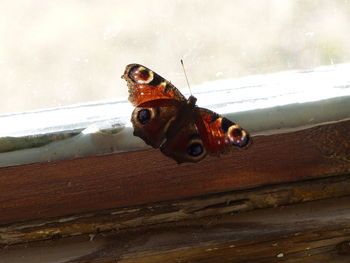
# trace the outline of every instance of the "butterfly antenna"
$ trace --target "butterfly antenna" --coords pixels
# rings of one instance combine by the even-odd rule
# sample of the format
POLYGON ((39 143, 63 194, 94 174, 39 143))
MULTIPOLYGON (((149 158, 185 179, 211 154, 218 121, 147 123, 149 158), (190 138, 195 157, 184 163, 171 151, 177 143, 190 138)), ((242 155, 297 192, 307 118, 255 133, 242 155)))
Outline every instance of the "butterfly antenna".
POLYGON ((190 91, 191 96, 192 94, 191 90, 188 79, 184 65, 183 61, 181 58, 181 63, 185 76, 188 87, 190 91))

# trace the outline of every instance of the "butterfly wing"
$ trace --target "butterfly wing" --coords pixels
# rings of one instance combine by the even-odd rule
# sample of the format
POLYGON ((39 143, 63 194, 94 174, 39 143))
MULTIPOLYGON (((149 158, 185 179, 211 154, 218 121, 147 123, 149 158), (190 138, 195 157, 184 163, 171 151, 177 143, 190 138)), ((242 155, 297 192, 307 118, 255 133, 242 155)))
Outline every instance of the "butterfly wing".
POLYGON ((125 71, 122 77, 127 81, 129 92, 129 100, 133 105, 138 106, 145 102, 162 99, 169 99, 182 101, 186 101, 186 99, 180 92, 176 87, 159 75, 146 67, 138 64, 131 64, 126 67, 125 71))
POLYGON ((237 124, 227 119, 212 111, 203 108, 199 108, 199 116, 196 121, 196 125, 205 147, 208 153, 217 154, 228 152, 233 146, 244 147, 248 145, 250 140, 248 133, 237 124))
POLYGON ((178 116, 184 102, 175 100, 167 99, 162 99, 160 100, 154 100, 146 102, 135 108, 132 114, 131 121, 133 125, 134 129, 134 135, 139 137, 143 139, 147 144, 155 148, 159 148, 165 139, 169 128, 174 122, 178 116))
POLYGON ((203 159, 207 154, 206 150, 200 135, 199 134, 193 119, 189 119, 187 123, 173 136, 168 137, 164 144, 161 145, 160 149, 162 153, 171 158, 175 159, 178 163, 189 162, 197 162, 203 159))

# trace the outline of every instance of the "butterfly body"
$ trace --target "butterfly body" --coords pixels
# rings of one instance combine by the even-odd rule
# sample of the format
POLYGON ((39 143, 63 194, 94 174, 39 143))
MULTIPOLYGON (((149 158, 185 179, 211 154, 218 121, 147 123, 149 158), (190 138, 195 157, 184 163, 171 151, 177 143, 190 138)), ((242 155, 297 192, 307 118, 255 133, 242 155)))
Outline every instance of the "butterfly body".
POLYGON ((186 99, 175 86, 151 70, 139 64, 131 64, 126 67, 123 77, 127 81, 129 89, 129 101, 136 107, 133 112, 131 119, 134 129, 134 135, 140 137, 149 145, 155 148, 159 148, 166 155, 174 159, 179 163, 186 162, 197 162, 203 159, 208 153, 216 155, 229 151, 232 145, 243 147, 247 145, 249 141, 249 136, 243 129, 236 124, 212 111, 199 107, 195 104, 197 100, 193 95, 186 99))

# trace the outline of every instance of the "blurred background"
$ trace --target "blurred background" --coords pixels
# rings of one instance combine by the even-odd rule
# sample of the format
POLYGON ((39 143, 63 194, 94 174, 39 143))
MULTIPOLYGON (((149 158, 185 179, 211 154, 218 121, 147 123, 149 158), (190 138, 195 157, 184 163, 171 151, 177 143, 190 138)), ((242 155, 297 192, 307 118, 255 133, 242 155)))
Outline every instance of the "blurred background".
POLYGON ((305 0, 301 1, 289 0, 239 0, 225 1, 203 0, 175 0, 169 1, 155 0, 141 1, 53 0, 49 1, 33 0, 0 0, 0 94, 2 101, 0 105, 0 114, 73 104, 99 100, 111 100, 118 97, 127 96, 127 88, 124 80, 120 78, 126 65, 132 63, 140 63, 154 70, 180 88, 187 87, 180 64, 180 59, 184 59, 191 86, 218 79, 236 78, 241 76, 297 69, 309 69, 319 66, 350 62, 350 4, 348 0, 305 0))

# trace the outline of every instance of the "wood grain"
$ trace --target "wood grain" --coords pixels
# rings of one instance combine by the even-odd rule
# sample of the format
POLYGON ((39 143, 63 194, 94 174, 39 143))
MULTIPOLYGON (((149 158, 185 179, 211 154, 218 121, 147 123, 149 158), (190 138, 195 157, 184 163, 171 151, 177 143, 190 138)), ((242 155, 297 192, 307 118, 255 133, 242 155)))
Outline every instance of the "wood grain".
POLYGON ((206 217, 173 223, 167 223, 107 233, 74 237, 16 245, 0 249, 0 257, 3 263, 16 262, 42 262, 51 263, 55 262, 86 263, 116 263, 157 263, 161 262, 174 263, 184 262, 189 263, 220 263, 224 262, 241 263, 269 263, 278 262, 293 263, 297 262, 308 263, 346 263, 350 261, 350 257, 347 253, 348 241, 350 237, 350 196, 346 197, 315 201, 276 208, 260 209, 243 213, 206 217))
POLYGON ((237 189, 250 188, 255 186, 300 180, 311 178, 350 173, 349 147, 350 139, 350 120, 338 123, 325 125, 291 133, 254 137, 253 143, 247 150, 237 151, 219 158, 210 157, 197 164, 186 164, 178 165, 172 160, 165 157, 157 150, 132 152, 62 161, 0 168, 0 224, 11 222, 53 217, 79 213, 181 198, 237 189))
POLYGON ((238 190, 195 197, 190 198, 150 203, 140 205, 86 213, 77 214, 73 216, 66 216, 48 219, 42 219, 10 224, 0 227, 0 245, 10 245, 51 239, 55 239, 86 234, 94 235, 97 233, 106 233, 114 231, 132 231, 138 228, 153 227, 158 224, 171 223, 175 226, 179 221, 200 219, 205 217, 212 216, 216 217, 236 213, 241 213, 258 209, 285 206, 293 204, 340 197, 350 196, 350 175, 345 175, 341 176, 334 176, 326 178, 318 178, 300 182, 286 183, 274 185, 268 185, 245 190, 238 190))

